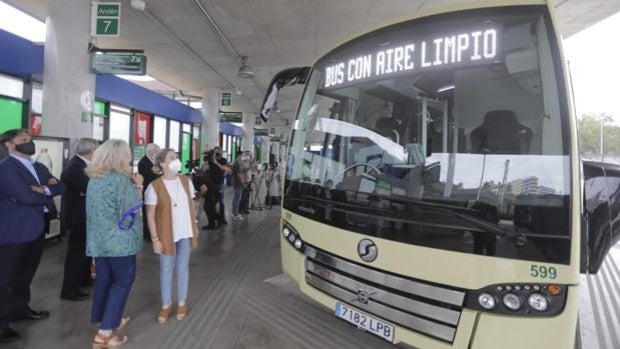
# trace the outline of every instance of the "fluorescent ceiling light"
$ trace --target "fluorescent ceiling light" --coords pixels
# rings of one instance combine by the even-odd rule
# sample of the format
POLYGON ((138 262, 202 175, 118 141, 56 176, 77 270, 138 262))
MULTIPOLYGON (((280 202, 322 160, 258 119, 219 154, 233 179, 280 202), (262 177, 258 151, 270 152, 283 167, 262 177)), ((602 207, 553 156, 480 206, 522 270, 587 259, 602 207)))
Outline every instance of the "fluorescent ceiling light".
POLYGON ((235 122, 236 123, 229 123, 231 124, 238 127, 243 128, 243 123, 239 123, 235 122))
POLYGON ((0 29, 4 30, 33 42, 41 43, 45 42, 46 32, 46 28, 45 23, 9 5, 4 2, 0 1, 0 29))
POLYGON ((446 85, 448 86, 441 87, 441 88, 437 90, 437 93, 439 93, 454 89, 455 87, 455 85, 446 85))
POLYGON ((127 80, 132 81, 145 82, 156 81, 156 79, 148 75, 142 75, 144 76, 136 75, 124 75, 118 74, 117 77, 127 80))

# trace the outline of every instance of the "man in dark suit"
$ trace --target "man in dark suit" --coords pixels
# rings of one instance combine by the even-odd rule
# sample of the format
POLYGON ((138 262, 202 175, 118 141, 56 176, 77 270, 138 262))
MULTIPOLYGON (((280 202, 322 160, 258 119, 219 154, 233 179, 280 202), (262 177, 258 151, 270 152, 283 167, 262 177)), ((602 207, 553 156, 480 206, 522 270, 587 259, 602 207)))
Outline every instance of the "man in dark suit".
POLYGON ((32 161, 30 157, 35 153, 35 145, 26 129, 13 129, 2 134, 0 141, 10 155, 0 162, 0 172, 3 176, 0 185, 0 343, 10 342, 19 338, 19 334, 9 327, 9 322, 25 319, 38 320, 49 317, 49 312, 32 310, 29 305, 30 299, 30 286, 41 259, 44 245, 44 218, 53 197, 64 191, 65 186, 52 176, 44 165, 32 161))
POLYGON ((92 159, 93 154, 98 145, 98 141, 90 138, 80 138, 76 146, 76 154, 63 169, 60 179, 67 189, 64 199, 65 204, 64 209, 66 213, 65 220, 69 232, 68 247, 64 269, 64 276, 60 299, 72 301, 80 301, 88 298, 88 294, 81 291, 80 288, 85 280, 91 264, 91 259, 85 255, 86 245, 86 214, 85 205, 87 188, 89 179, 85 172, 85 168, 92 159))
MULTIPOLYGON (((153 143, 147 144, 146 155, 138 162, 138 170, 139 174, 143 176, 144 180, 143 187, 143 193, 148 188, 149 184, 160 176, 153 171, 153 168, 155 164, 155 158, 157 154, 160 150, 159 146, 153 143)), ((143 237, 145 241, 150 241, 151 237, 146 218, 146 212, 144 207, 143 209, 143 237)))

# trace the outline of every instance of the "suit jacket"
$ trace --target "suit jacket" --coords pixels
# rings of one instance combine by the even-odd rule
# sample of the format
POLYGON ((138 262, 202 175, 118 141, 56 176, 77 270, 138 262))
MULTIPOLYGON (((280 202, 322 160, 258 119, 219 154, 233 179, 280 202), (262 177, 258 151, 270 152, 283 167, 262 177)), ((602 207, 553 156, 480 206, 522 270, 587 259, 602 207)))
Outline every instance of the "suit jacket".
POLYGON ((145 155, 138 163, 138 170, 139 174, 143 176, 144 180, 143 186, 145 191, 149 184, 161 175, 154 173, 152 169, 154 165, 149 158, 145 155))
POLYGON ((74 156, 67 164, 64 168, 61 174, 61 182, 65 184, 66 188, 66 192, 64 196, 64 201, 65 221, 69 228, 78 226, 85 229, 86 221, 86 208, 85 210, 86 195, 89 178, 85 172, 86 162, 78 156, 74 156))
POLYGON ((60 194, 65 190, 65 186, 60 182, 55 185, 47 185, 48 181, 53 177, 45 166, 39 163, 33 164, 39 180, 35 179, 29 170, 15 158, 9 156, 0 162, 0 172, 2 176, 0 183, 0 244, 8 244, 28 242, 37 239, 44 230, 44 207, 52 205, 52 197, 60 194), (35 186, 43 185, 49 188, 51 196, 35 192, 31 189, 30 185, 35 186))

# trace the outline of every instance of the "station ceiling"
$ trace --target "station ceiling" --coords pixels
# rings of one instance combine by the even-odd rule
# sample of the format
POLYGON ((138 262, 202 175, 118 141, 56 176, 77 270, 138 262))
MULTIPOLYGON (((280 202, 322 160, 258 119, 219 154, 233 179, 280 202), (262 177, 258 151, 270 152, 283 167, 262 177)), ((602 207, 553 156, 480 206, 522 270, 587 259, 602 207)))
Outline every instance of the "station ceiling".
MULTIPOLYGON (((246 112, 257 112, 267 86, 274 74, 285 68, 312 64, 316 59, 342 41, 364 31, 369 27, 403 15, 438 6, 468 1, 464 0, 214 0, 147 0, 146 13, 131 9, 130 0, 122 0, 121 37, 98 39, 97 46, 105 48, 143 48, 148 56, 148 74, 165 83, 153 82, 139 84, 154 90, 176 90, 188 95, 201 96, 205 88, 240 89, 243 95, 234 99, 234 110, 246 112), (256 76, 254 80, 236 77, 240 63, 237 56, 249 56, 251 65, 256 76), (201 9, 205 10, 230 43, 230 47, 226 49, 201 9)), ((567 37, 619 11, 620 0, 554 0, 562 35, 567 37)), ((282 113, 273 117, 272 125, 290 123, 302 88, 292 88, 282 94, 278 102, 282 113)), ((39 19, 45 20, 48 0, 3 0, 39 19)))

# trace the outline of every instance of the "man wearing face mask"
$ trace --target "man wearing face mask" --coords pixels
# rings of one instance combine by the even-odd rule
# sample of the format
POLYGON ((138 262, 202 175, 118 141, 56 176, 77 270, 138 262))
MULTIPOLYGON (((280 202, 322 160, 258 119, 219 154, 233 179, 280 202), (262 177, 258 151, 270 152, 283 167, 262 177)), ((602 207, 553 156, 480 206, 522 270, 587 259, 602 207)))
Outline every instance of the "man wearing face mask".
POLYGON ((9 327, 9 321, 28 320, 39 320, 49 317, 49 312, 32 310, 29 305, 30 299, 30 286, 41 259, 44 245, 44 228, 45 216, 49 210, 53 196, 59 195, 65 190, 65 186, 52 176, 44 165, 32 161, 31 157, 35 152, 35 145, 28 131, 24 129, 12 129, 1 135, 0 142, 10 155, 0 162, 0 171, 4 179, 0 182, 0 267, 0 328, 0 343, 12 342, 20 338, 19 334, 9 327))
MULTIPOLYGON (((219 191, 219 212, 218 216, 219 220, 219 224, 227 224, 225 216, 224 193, 225 187, 224 180, 224 176, 226 171, 230 171, 228 164, 227 159, 222 156, 222 152, 220 147, 216 146, 214 149, 214 157, 209 159, 209 166, 211 174, 211 179, 216 186, 218 187, 219 191)), ((208 145, 205 150, 208 152, 208 145)))

